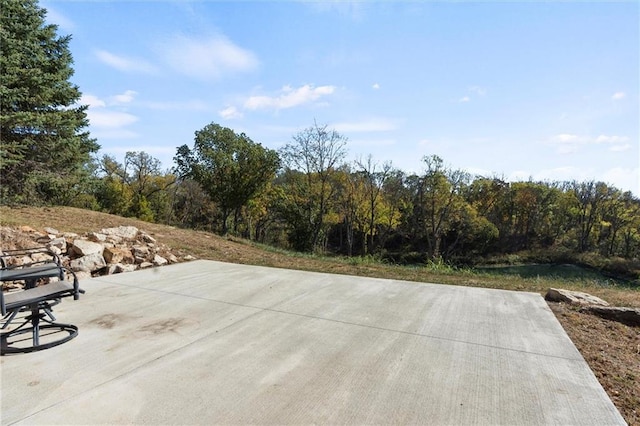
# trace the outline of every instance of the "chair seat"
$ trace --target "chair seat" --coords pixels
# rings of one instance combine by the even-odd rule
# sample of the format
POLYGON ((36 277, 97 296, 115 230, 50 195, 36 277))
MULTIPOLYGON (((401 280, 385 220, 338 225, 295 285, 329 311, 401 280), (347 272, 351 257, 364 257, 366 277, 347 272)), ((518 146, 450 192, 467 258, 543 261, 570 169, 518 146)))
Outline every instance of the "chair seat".
POLYGON ((21 306, 24 306, 74 294, 74 284, 64 281, 56 281, 48 284, 20 291, 4 293, 4 298, 6 310, 10 311, 21 306))

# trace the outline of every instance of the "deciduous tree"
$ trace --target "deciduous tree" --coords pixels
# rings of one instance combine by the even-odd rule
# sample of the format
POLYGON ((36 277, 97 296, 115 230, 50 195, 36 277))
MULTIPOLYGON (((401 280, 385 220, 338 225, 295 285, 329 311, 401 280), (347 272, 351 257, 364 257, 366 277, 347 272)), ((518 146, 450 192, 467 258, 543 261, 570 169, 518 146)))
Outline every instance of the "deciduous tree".
POLYGON ((281 151, 285 166, 288 170, 302 173, 304 178, 300 179, 296 173, 286 173, 285 176, 292 179, 288 182, 291 190, 307 196, 300 200, 303 204, 289 211, 298 211, 301 217, 295 220, 299 225, 306 224, 308 238, 304 244, 298 240, 298 248, 306 251, 317 249, 322 236, 326 236, 325 220, 330 210, 336 187, 331 181, 346 154, 346 147, 347 138, 324 125, 315 124, 293 136, 293 141, 285 145, 281 151))
POLYGON ((187 177, 199 182, 203 189, 217 205, 221 212, 221 233, 226 234, 228 230, 228 218, 235 211, 237 220, 241 208, 260 192, 274 176, 280 165, 280 160, 277 152, 263 147, 244 134, 236 134, 233 130, 211 123, 195 133, 195 141, 193 150, 186 145, 179 147, 174 158, 177 164, 177 171, 182 178, 187 177))

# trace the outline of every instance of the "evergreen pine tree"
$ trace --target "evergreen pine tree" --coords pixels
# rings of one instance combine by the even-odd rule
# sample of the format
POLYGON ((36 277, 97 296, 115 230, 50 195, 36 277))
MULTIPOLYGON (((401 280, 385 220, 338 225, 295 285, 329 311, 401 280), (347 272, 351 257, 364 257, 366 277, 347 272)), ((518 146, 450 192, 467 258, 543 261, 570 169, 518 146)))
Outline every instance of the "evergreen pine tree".
POLYGON ((78 87, 69 81, 74 71, 72 67, 73 59, 68 47, 71 36, 57 36, 57 26, 45 23, 46 10, 38 6, 37 0, 0 0, 0 179, 2 200, 26 202, 69 203, 87 175, 86 167, 90 160, 91 153, 97 152, 99 146, 86 129, 88 125, 86 106, 77 105, 81 95, 78 87))

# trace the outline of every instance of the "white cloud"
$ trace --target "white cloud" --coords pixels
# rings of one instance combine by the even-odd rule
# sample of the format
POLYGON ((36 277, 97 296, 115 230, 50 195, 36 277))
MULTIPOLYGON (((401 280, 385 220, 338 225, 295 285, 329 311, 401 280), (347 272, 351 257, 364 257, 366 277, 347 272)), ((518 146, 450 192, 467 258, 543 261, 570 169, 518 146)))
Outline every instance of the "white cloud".
POLYGON ((615 145, 610 148, 611 151, 622 151, 630 148, 629 144, 625 143, 629 141, 629 137, 625 136, 609 135, 600 135, 596 137, 572 134, 558 134, 549 138, 548 143, 552 145, 556 145, 558 154, 568 154, 577 152, 581 146, 587 145, 608 144, 615 145))
POLYGON ((536 181, 569 181, 574 180, 583 181, 591 179, 594 179, 592 170, 588 170, 584 168, 579 168, 571 166, 567 166, 550 169, 545 169, 534 172, 519 170, 511 172, 507 178, 507 180, 511 182, 520 181, 527 181, 531 180, 536 181))
MULTIPOLYGON (((91 136, 99 140, 112 139, 116 140, 131 139, 135 139, 140 136, 136 133, 127 129, 91 129, 91 136)), ((134 149, 128 148, 129 152, 134 149)))
POLYGON ((365 121, 353 122, 345 122, 333 124, 331 127, 340 132, 379 132, 395 130, 397 127, 396 123, 392 120, 384 118, 373 118, 365 121))
POLYGON ((104 107, 107 105, 104 101, 93 95, 87 94, 82 94, 82 95, 78 103, 81 105, 88 105, 90 109, 91 107, 95 108, 104 107))
POLYGON ((464 169, 464 170, 473 176, 477 176, 490 177, 494 175, 495 174, 491 171, 483 168, 473 167, 468 167, 464 169))
POLYGON ((190 77, 205 80, 216 79, 228 74, 239 72, 247 72, 257 68, 259 61, 252 52, 238 46, 224 36, 216 36, 204 39, 189 38, 179 35, 167 41, 160 49, 165 60, 172 68, 181 73, 190 77))
POLYGON ((357 139, 353 140, 349 139, 349 145, 352 146, 378 147, 385 147, 392 146, 397 144, 397 139, 357 139))
POLYGON ((126 90, 124 93, 112 96, 110 99, 110 104, 127 104, 132 102, 137 94, 137 92, 132 90, 126 90))
MULTIPOLYGON (((113 109, 114 103, 108 103, 94 95, 88 94, 83 94, 79 102, 82 105, 88 105, 87 116, 89 122, 91 135, 99 139, 128 139, 137 137, 138 135, 126 127, 138 121, 138 117, 130 113, 116 110, 113 109)), ((132 91, 128 91, 123 94, 110 97, 110 99, 116 99, 119 97, 124 97, 120 100, 126 101, 136 93, 132 91)))
POLYGON ((487 93, 487 89, 483 87, 477 86, 470 86, 469 89, 469 91, 477 95, 482 96, 486 95, 487 93))
POLYGON ((616 144, 626 142, 630 139, 629 138, 625 136, 614 136, 600 135, 596 138, 595 139, 595 143, 607 143, 616 144))
POLYGON ((617 92, 612 95, 611 99, 616 100, 620 100, 626 97, 626 94, 623 92, 617 92))
MULTIPOLYGON (((468 92, 472 94, 474 99, 475 98, 485 96, 487 93, 487 89, 479 86, 469 86, 467 90, 468 92)), ((472 96, 468 95, 465 95, 457 100, 458 103, 466 103, 471 102, 472 98, 472 96)))
POLYGON ((599 171, 592 168, 566 166, 549 169, 544 169, 533 173, 521 170, 515 171, 510 174, 507 179, 512 182, 515 181, 527 181, 532 178, 535 181, 585 181, 594 180, 604 182, 624 191, 630 190, 636 195, 640 194, 640 170, 638 167, 634 168, 624 168, 618 167, 602 171, 599 171))
POLYGON ((103 110, 93 110, 89 109, 87 113, 91 126, 103 128, 120 128, 135 123, 139 118, 129 113, 117 111, 103 110))
POLYGON ((564 167, 559 167, 551 169, 543 169, 533 174, 534 180, 547 181, 564 181, 577 180, 582 181, 587 180, 591 177, 591 173, 587 169, 570 166, 566 166, 564 167))
POLYGON ((604 173, 601 180, 605 182, 610 183, 619 189, 626 191, 631 190, 636 196, 640 195, 640 168, 623 168, 617 167, 608 170, 604 173))
POLYGON ((532 177, 531 173, 523 170, 518 170, 511 172, 507 178, 507 180, 511 182, 520 181, 526 181, 530 178, 532 178, 532 177))
POLYGON ((632 145, 630 144, 625 144, 621 145, 615 145, 610 148, 610 151, 617 152, 623 152, 628 150, 632 148, 632 145))
POLYGON ((120 56, 114 54, 104 50, 98 50, 94 53, 98 59, 105 64, 120 71, 127 72, 133 72, 149 74, 156 72, 156 68, 152 65, 142 60, 120 56))
POLYGON ((376 90, 380 89, 380 85, 378 83, 374 83, 372 86, 373 89, 376 90))
POLYGON ((106 153, 117 154, 125 154, 131 151, 143 151, 151 155, 168 154, 172 155, 176 153, 176 148, 172 147, 152 145, 138 145, 134 146, 116 146, 105 148, 101 150, 106 153))
POLYGON ((244 104, 244 108, 249 110, 270 109, 277 110, 286 109, 314 102, 323 97, 333 94, 336 88, 333 86, 323 86, 315 87, 311 85, 305 85, 295 89, 285 85, 281 90, 281 94, 276 96, 252 96, 247 99, 244 104))
POLYGON ((219 110, 219 115, 224 119, 230 120, 233 119, 238 119, 243 117, 243 114, 234 106, 230 106, 220 111, 219 110))
POLYGON ((558 154, 565 155, 575 153, 578 151, 578 144, 562 144, 557 147, 556 151, 558 154))
POLYGON ((201 111, 205 111, 211 109, 204 101, 196 100, 189 100, 187 101, 172 101, 152 102, 148 102, 141 104, 144 106, 151 109, 156 110, 170 111, 171 110, 178 110, 201 111))
POLYGON ((58 27, 66 31, 71 31, 75 29, 75 25, 73 21, 47 4, 42 4, 46 9, 46 22, 51 24, 58 25, 58 27))
POLYGON ((560 134, 553 136, 551 139, 552 142, 563 143, 574 143, 579 142, 581 138, 577 135, 571 134, 560 134))

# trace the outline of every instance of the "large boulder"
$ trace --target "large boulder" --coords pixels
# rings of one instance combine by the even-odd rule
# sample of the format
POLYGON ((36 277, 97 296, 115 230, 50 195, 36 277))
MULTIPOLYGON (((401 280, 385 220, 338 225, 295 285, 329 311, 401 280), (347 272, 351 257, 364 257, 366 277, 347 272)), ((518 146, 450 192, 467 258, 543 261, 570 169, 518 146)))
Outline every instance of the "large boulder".
POLYGON ((155 254, 153 260, 153 264, 156 266, 162 266, 168 264, 168 260, 161 256, 157 254, 155 254))
POLYGON ((607 319, 620 322, 633 327, 640 327, 640 309, 635 308, 602 306, 595 306, 593 305, 582 308, 581 310, 601 317, 607 319))
POLYGON ((130 249, 126 248, 108 247, 104 249, 103 255, 107 263, 112 264, 125 263, 129 264, 134 263, 135 259, 130 249))
POLYGON ((48 234, 57 235, 59 234, 59 231, 57 229, 49 227, 46 227, 42 230, 48 234))
POLYGON ((595 296, 586 293, 561 289, 550 288, 545 296, 546 300, 554 302, 561 302, 583 306, 595 305, 602 306, 609 306, 609 303, 595 296))
POLYGON ((102 255, 103 249, 104 249, 101 244, 89 241, 87 240, 77 239, 73 241, 71 250, 78 256, 85 256, 94 254, 98 254, 102 255))
POLYGON ((135 263, 141 264, 142 263, 148 260, 150 260, 151 253, 150 248, 146 245, 134 245, 131 250, 135 258, 135 263))
POLYGON ((102 254, 98 253, 94 253, 75 259, 70 262, 70 266, 73 271, 97 272, 107 266, 107 264, 102 254))
POLYGON ((117 237, 114 239, 122 239, 131 240, 135 239, 139 231, 137 227, 131 226, 117 226, 119 227, 107 228, 103 229, 99 232, 108 236, 106 237, 117 237))
POLYGON ((98 243, 101 243, 107 241, 107 235, 102 233, 92 232, 88 234, 87 238, 91 241, 98 243))

